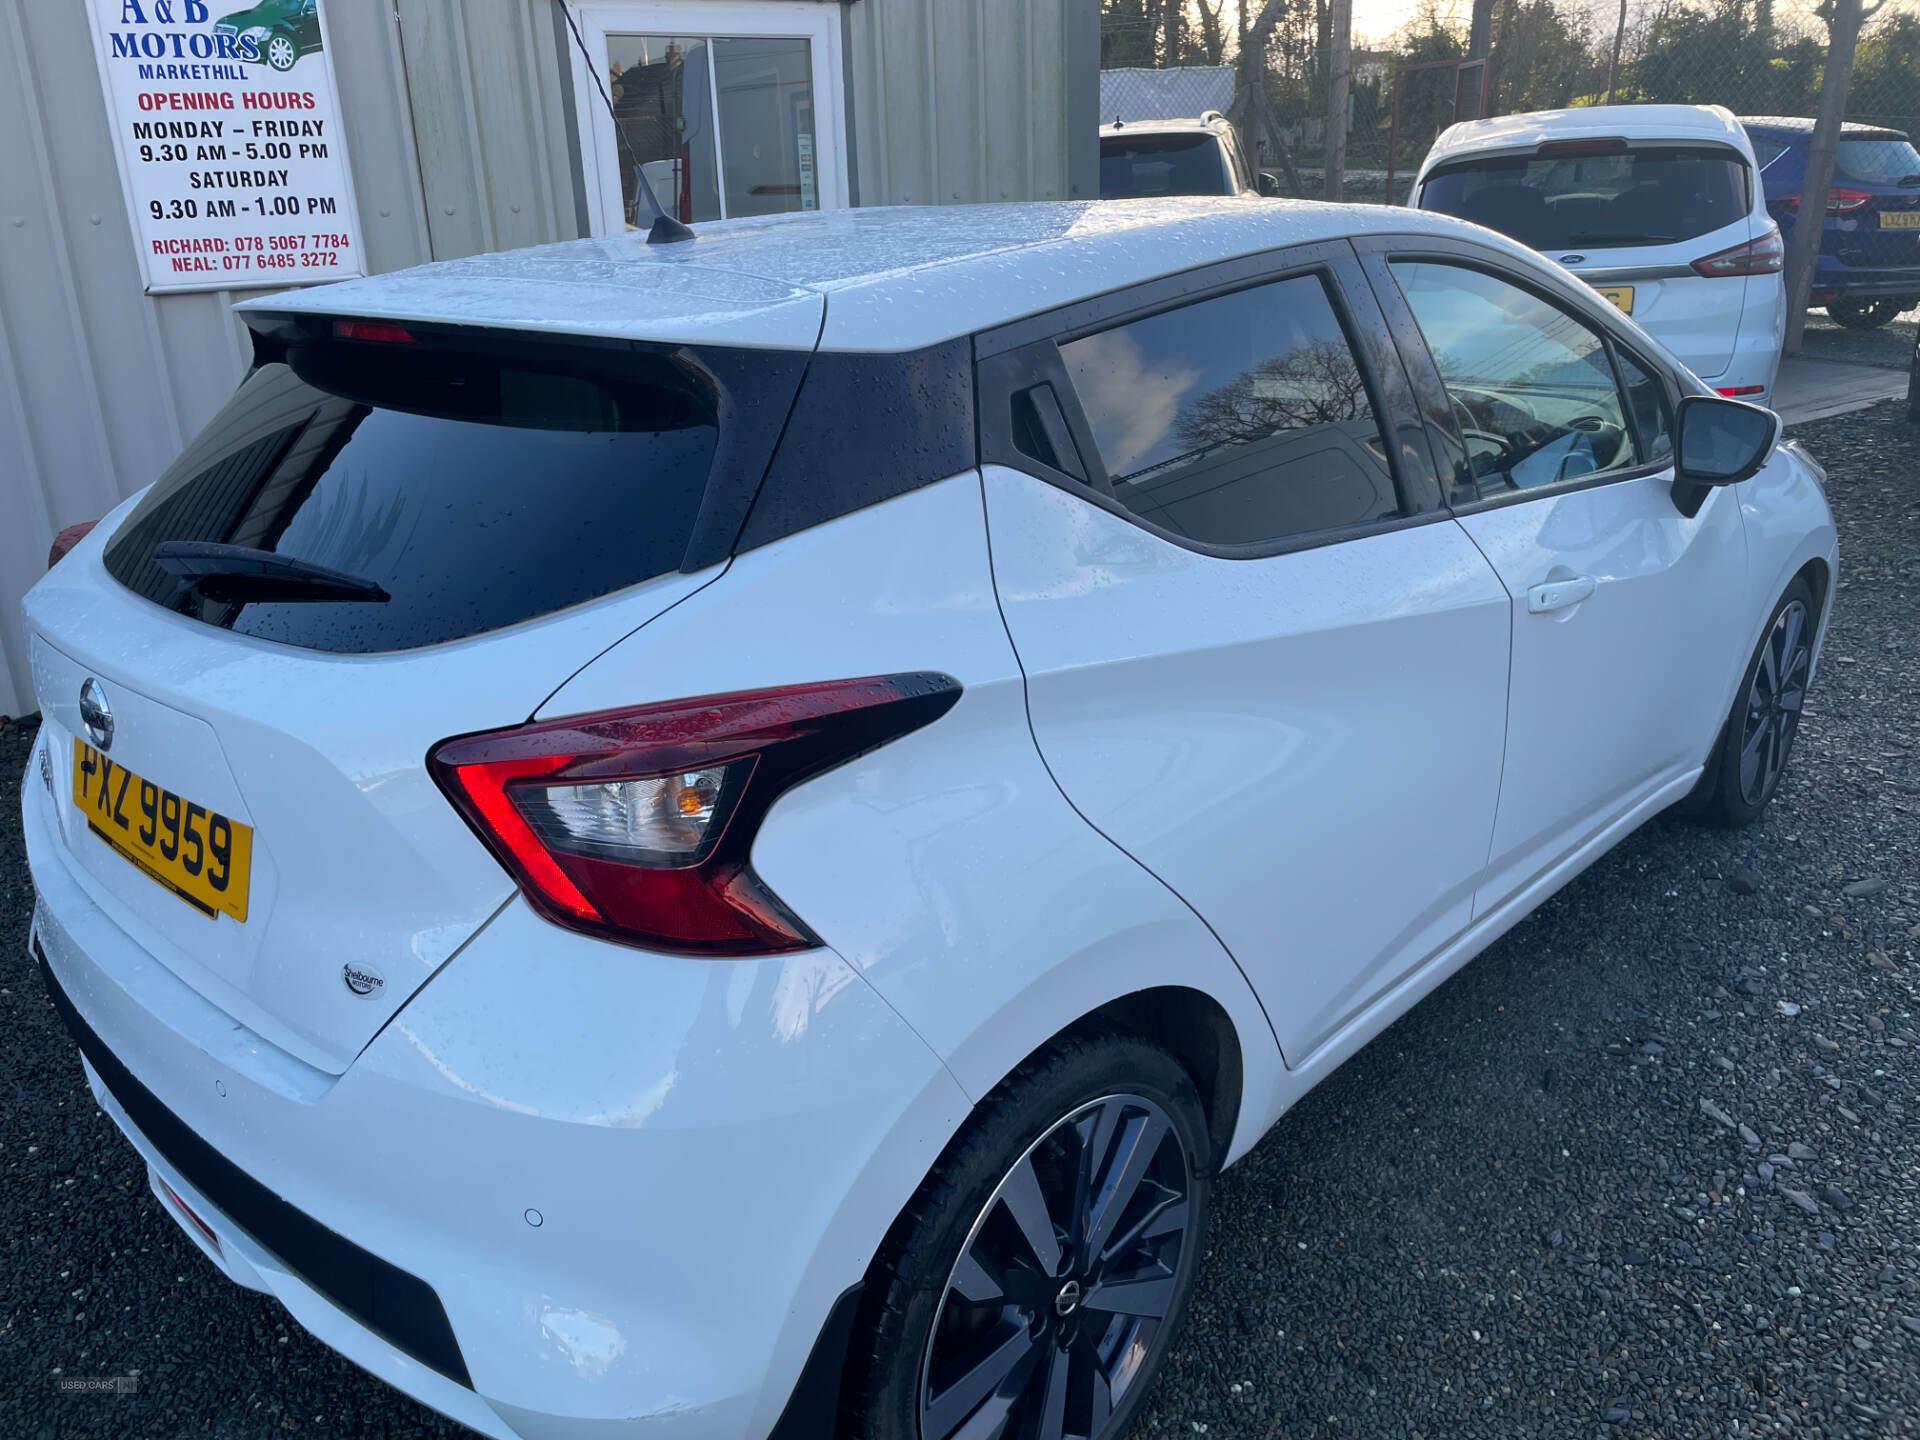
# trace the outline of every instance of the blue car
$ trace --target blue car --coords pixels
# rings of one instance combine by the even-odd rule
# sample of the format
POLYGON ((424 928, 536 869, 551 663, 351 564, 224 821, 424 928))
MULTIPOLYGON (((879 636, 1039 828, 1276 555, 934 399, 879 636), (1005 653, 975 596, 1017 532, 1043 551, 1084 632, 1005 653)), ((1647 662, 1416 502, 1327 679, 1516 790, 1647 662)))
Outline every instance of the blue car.
MULTIPOLYGON (((1877 328, 1920 302, 1920 154, 1904 132, 1850 121, 1842 129, 1810 299, 1840 324, 1855 329, 1877 328)), ((1785 235, 1789 235, 1802 207, 1801 189, 1813 127, 1812 120, 1787 117, 1754 117, 1740 119, 1754 146, 1769 211, 1785 235)))

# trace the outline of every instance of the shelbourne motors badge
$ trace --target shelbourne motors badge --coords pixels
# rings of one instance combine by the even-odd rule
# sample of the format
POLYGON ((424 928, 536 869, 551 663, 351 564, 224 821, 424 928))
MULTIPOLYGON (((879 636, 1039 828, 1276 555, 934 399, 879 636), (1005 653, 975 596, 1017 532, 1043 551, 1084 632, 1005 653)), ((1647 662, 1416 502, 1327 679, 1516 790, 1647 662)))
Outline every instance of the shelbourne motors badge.
POLYGON ((283 286, 365 274, 335 83, 325 39, 323 0, 86 0, 125 190, 148 293, 283 286))

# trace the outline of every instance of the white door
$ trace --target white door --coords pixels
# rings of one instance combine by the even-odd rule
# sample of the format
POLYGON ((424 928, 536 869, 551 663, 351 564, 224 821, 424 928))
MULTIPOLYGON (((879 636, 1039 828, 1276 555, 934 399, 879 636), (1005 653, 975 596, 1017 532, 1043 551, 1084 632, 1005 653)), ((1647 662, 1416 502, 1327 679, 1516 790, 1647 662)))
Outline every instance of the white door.
POLYGON ((1382 383, 1404 385, 1376 311, 1341 324, 1326 273, 1305 273, 1163 311, 1062 342, 1049 381, 1013 380, 1013 443, 1058 463, 987 465, 985 481, 996 589, 1027 680, 1035 739, 1065 794, 1092 824, 1181 896, 1217 933, 1261 995, 1289 1063, 1297 1064, 1466 926, 1491 835, 1503 737, 1509 633, 1507 594, 1463 531, 1394 471, 1380 422, 1382 383))
POLYGON ((687 222, 839 207, 847 204, 839 8, 800 0, 742 0, 738 3, 661 3, 657 0, 592 0, 573 6, 586 56, 574 46, 574 88, 592 224, 596 233, 617 233, 651 223, 641 176, 670 215, 687 222))
POLYGON ((1731 668, 1744 661, 1746 540, 1736 493, 1715 488, 1694 516, 1683 515, 1673 498, 1669 407, 1658 373, 1566 309, 1485 269, 1429 261, 1389 265, 1417 320, 1460 424, 1474 473, 1473 492, 1454 498, 1460 524, 1497 570, 1512 598, 1512 680, 1501 796, 1487 878, 1475 910, 1483 914, 1662 788, 1699 766, 1719 731, 1731 668))

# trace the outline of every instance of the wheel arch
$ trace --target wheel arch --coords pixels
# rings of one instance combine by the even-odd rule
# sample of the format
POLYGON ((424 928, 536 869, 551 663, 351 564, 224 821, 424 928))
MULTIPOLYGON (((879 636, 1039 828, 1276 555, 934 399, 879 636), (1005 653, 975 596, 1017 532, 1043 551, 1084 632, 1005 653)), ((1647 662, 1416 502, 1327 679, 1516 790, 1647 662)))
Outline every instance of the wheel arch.
POLYGON ((1243 1106, 1245 1077, 1244 1060, 1237 1031, 1227 1011, 1212 996, 1190 987, 1165 984, 1116 997, 1093 1010, 1049 1039, 1048 1046, 1078 1035, 1117 1031, 1158 1045, 1173 1055, 1193 1080, 1207 1118, 1209 1137, 1216 1165, 1229 1153, 1243 1106))
POLYGON ((1805 579, 1813 593, 1819 629, 1824 629, 1833 580, 1832 570, 1826 557, 1816 556, 1807 560, 1781 588, 1781 594, 1795 579, 1805 579))

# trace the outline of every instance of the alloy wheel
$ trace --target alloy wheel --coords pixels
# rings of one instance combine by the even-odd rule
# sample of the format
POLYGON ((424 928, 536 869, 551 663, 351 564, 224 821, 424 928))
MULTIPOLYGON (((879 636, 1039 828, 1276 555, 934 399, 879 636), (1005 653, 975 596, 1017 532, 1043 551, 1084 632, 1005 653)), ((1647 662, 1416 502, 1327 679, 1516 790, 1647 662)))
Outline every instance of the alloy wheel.
POLYGON ((1110 1418, 1142 1376, 1175 1303, 1194 1216, 1192 1164, 1178 1131, 1160 1105, 1139 1095, 1115 1094, 1091 1102, 1056 1123, 1007 1172, 978 1216, 945 1285, 921 1367, 919 1429, 922 1440, 1094 1440, 1108 1433, 1110 1418))
POLYGON ((266 52, 267 58, 271 66, 278 71, 290 70, 298 59, 297 51, 292 41, 284 36, 274 36, 269 39, 266 52))
POLYGON ((1807 607, 1796 598, 1781 610, 1762 645, 1748 694, 1739 753, 1739 780, 1742 798, 1752 807, 1763 804, 1777 785, 1791 747, 1803 706, 1811 659, 1811 630, 1807 607))

